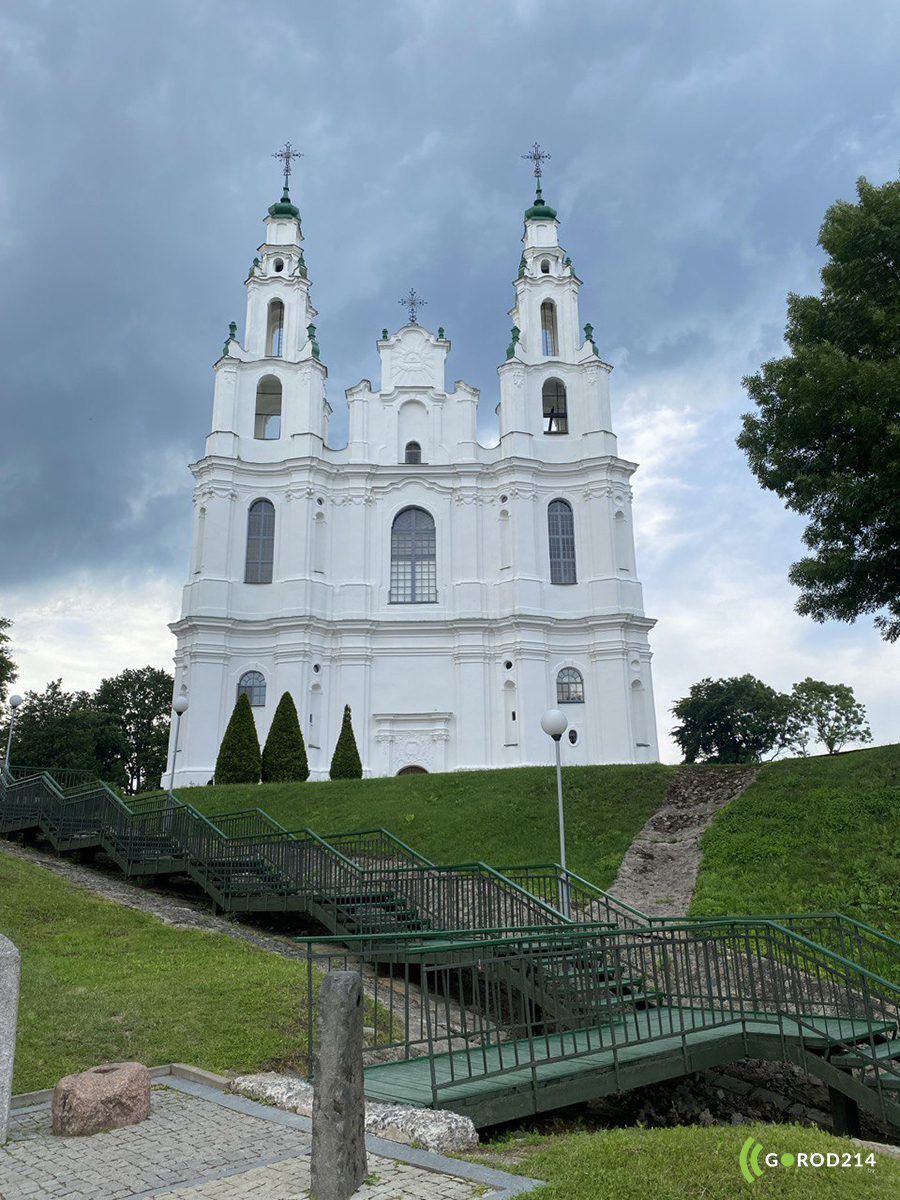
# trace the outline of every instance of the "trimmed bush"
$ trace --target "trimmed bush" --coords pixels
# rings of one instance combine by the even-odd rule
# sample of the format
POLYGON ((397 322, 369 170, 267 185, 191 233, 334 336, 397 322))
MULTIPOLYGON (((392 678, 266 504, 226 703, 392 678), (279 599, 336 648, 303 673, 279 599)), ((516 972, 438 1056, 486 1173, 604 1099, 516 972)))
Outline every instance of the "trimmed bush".
POLYGON ((222 740, 215 770, 215 780, 216 784, 259 783, 261 771, 261 756, 256 726, 248 696, 241 692, 222 740))
POLYGON ((340 779, 362 779, 362 764, 353 732, 350 705, 345 705, 341 730, 335 749, 330 768, 330 776, 331 780, 340 779))
POLYGON ((262 754, 262 782, 303 782, 310 776, 306 750, 295 704, 290 693, 285 692, 280 699, 273 718, 262 754))

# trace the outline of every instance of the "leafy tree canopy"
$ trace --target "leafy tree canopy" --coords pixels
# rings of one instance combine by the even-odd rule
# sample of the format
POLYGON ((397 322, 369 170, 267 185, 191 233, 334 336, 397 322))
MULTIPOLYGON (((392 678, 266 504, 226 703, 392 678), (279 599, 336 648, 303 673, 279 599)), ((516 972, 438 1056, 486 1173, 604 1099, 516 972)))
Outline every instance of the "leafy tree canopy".
POLYGON ((671 710, 681 723, 672 733, 682 751, 685 762, 709 761, 723 763, 755 762, 786 749, 802 751, 805 738, 790 696, 779 693, 750 674, 715 680, 707 678, 692 686, 687 697, 678 701, 671 710))
POLYGON ((831 685, 808 677, 800 683, 794 685, 792 695, 797 713, 803 724, 811 729, 816 740, 824 744, 829 754, 837 753, 847 742, 866 743, 873 741, 866 719, 865 707, 856 700, 852 688, 843 684, 831 685))
POLYGON ((42 693, 27 691, 17 714, 12 737, 11 758, 12 765, 86 770, 110 783, 124 786, 127 776, 123 765, 126 755, 126 739, 119 715, 98 708, 88 692, 66 693, 62 687, 62 680, 51 681, 42 693))
POLYGON ((5 703, 9 685, 17 678, 17 670, 9 649, 11 640, 8 632, 12 625, 12 621, 7 618, 0 618, 0 704, 5 703))
POLYGON ((821 271, 822 289, 820 296, 789 295, 786 338, 791 354, 769 362, 743 382, 758 410, 745 416, 738 442, 760 484, 778 494, 789 507, 809 518, 803 540, 812 553, 792 566, 789 578, 802 592, 796 609, 820 622, 828 618, 850 621, 868 612, 889 642, 900 638, 900 180, 875 187, 863 178, 858 181, 858 203, 841 201, 829 207, 818 240, 830 259, 821 271))
POLYGON ((157 787, 165 770, 170 722, 170 708, 174 683, 172 676, 163 670, 147 666, 139 669, 127 669, 116 676, 102 681, 93 698, 94 705, 99 709, 113 713, 120 718, 125 741, 124 767, 127 775, 127 791, 134 793, 157 787))

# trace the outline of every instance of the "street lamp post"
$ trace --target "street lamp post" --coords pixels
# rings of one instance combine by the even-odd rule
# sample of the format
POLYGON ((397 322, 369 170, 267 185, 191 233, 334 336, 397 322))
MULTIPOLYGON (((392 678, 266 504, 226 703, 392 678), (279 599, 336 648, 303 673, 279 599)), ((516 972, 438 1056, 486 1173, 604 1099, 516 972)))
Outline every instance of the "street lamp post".
POLYGON ((568 725, 568 720, 564 713, 558 709, 549 709, 541 719, 541 727, 553 740, 555 744, 558 802, 560 854, 560 863, 562 870, 562 878, 559 883, 559 906, 567 920, 570 916, 570 892, 566 860, 565 831, 560 748, 561 738, 568 725))
POLYGON ((5 769, 9 770, 11 743, 14 724, 17 709, 23 703, 23 697, 17 694, 13 694, 9 699, 10 712, 10 720, 5 757, 5 769))
POLYGON ((176 697, 173 702, 172 708, 176 718, 175 734, 172 752, 172 764, 170 773, 169 788, 170 794, 174 786, 174 782, 176 759, 178 747, 181 719, 183 714, 187 711, 189 704, 187 696, 182 694, 176 697))

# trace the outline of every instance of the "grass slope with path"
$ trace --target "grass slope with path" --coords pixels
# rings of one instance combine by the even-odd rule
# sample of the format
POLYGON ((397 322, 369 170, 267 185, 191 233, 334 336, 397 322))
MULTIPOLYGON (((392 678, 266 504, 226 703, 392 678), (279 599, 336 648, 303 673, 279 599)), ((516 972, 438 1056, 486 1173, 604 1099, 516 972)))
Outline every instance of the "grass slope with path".
POLYGON ((123 908, 43 869, 0 853, 0 931, 17 945, 22 959, 20 1010, 15 1060, 14 1092, 53 1086, 64 1075, 110 1061, 137 1060, 151 1066, 177 1060, 218 1072, 259 1070, 302 1065, 306 1051, 307 974, 305 966, 218 934, 174 928, 145 913, 123 908))
POLYGON ((783 913, 805 911, 841 911, 900 938, 900 744, 829 756, 791 759, 763 765, 754 783, 717 815, 703 837, 701 869, 691 908, 692 915, 783 913))
MULTIPOLYGON (((538 767, 294 784, 231 785, 177 789, 176 795, 207 815, 257 806, 292 830, 307 827, 322 835, 382 826, 439 865, 478 860, 494 865, 549 862, 559 858, 555 770, 538 767)), ((604 888, 614 879, 623 855, 649 816, 659 807, 676 768, 653 764, 568 767, 563 772, 569 868, 604 888)))
POLYGON ((756 1124, 736 1127, 622 1128, 593 1133, 576 1133, 486 1145, 488 1155, 478 1161, 547 1181, 547 1185, 531 1193, 535 1200, 600 1200, 603 1196, 623 1200, 736 1200, 748 1196, 762 1200, 891 1200, 900 1194, 900 1159, 876 1152, 874 1167, 839 1166, 765 1167, 765 1153, 820 1154, 861 1155, 863 1162, 872 1151, 823 1132, 794 1125, 756 1124), (750 1188, 740 1174, 738 1156, 745 1141, 751 1136, 763 1146, 762 1174, 750 1188))

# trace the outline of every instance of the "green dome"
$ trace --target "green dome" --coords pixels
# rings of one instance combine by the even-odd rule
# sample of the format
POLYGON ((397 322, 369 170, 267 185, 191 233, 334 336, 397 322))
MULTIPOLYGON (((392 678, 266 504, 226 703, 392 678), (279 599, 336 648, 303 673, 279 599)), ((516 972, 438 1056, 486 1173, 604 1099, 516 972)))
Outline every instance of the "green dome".
POLYGON ((273 217, 286 216, 288 217, 299 218, 299 209, 291 203, 287 187, 285 187, 280 202, 274 204, 268 208, 268 214, 273 217))
POLYGON ((557 216, 556 210, 544 203, 540 186, 538 186, 536 193, 534 204, 525 211, 525 221, 534 219, 538 220, 545 219, 555 220, 557 216))

